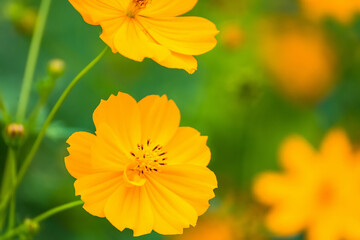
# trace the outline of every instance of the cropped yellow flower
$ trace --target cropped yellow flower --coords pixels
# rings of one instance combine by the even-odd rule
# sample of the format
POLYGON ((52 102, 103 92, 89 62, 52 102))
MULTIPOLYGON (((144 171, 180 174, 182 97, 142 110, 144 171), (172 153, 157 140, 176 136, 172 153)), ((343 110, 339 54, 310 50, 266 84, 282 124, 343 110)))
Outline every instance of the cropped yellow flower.
POLYGON ((265 173, 258 178, 254 186, 255 196, 263 203, 272 207, 266 221, 269 229, 280 236, 292 235, 306 230, 307 240, 327 240, 360 239, 360 157, 360 151, 354 152, 345 133, 340 130, 333 130, 326 137, 322 144, 319 152, 315 151, 303 138, 295 136, 288 139, 284 144, 281 150, 281 163, 285 170, 283 174, 273 173, 265 173))
POLYGON ((356 14, 360 13, 360 0, 301 0, 302 7, 307 15, 311 18, 317 21, 322 19, 326 17, 332 17, 343 23, 347 24, 351 22, 356 14))
POLYGON ((203 214, 209 206, 208 200, 214 197, 213 189, 217 187, 217 181, 213 172, 207 168, 210 158, 210 151, 206 144, 207 137, 201 136, 199 132, 189 127, 179 127, 180 119, 180 112, 174 102, 165 96, 158 96, 154 95, 146 97, 137 103, 131 96, 120 92, 117 96, 112 96, 106 101, 102 101, 93 113, 93 118, 96 129, 96 135, 85 132, 76 132, 67 140, 69 155, 65 160, 66 167, 70 174, 77 179, 74 186, 76 195, 80 195, 84 203, 84 209, 94 216, 105 217, 117 228, 121 231, 126 228, 133 229, 135 236, 147 234, 153 230, 161 234, 179 234, 190 225, 195 226, 199 215, 203 214))
POLYGON ((269 71, 273 76, 273 81, 280 92, 287 98, 297 103, 315 103, 323 99, 330 91, 335 83, 336 77, 336 67, 335 58, 333 50, 322 34, 318 29, 310 29, 295 24, 289 23, 282 32, 271 30, 263 37, 262 42, 261 55, 269 71))
POLYGON ((103 32, 100 37, 111 48, 114 53, 118 52, 126 57, 136 61, 143 61, 144 58, 151 58, 164 67, 184 69, 188 72, 193 74, 197 69, 197 60, 191 55, 200 55, 209 51, 215 47, 216 43, 215 36, 218 32, 215 25, 206 19, 198 17, 177 17, 191 10, 196 4, 198 0, 69 0, 74 7, 83 17, 88 24, 97 25, 101 25, 103 32))
POLYGON ((227 218, 219 219, 219 217, 208 217, 200 222, 196 228, 186 230, 183 235, 172 238, 175 240, 229 240, 234 240, 238 238, 235 235, 235 230, 234 223, 233 219, 227 218))

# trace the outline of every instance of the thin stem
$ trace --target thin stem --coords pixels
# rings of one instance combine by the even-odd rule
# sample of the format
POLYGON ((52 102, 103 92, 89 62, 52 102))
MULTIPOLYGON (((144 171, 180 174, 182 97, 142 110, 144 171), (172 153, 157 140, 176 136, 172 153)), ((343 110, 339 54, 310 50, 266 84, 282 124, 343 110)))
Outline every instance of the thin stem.
POLYGON ((45 135, 46 131, 56 114, 59 109, 71 91, 81 78, 93 68, 105 54, 109 48, 105 46, 105 49, 93 60, 74 78, 62 94, 52 109, 46 120, 35 141, 29 153, 25 159, 20 169, 17 178, 16 186, 12 189, 11 193, 5 196, 0 205, 0 210, 4 208, 7 204, 11 196, 22 180, 37 151, 45 135))
MULTIPOLYGON (((72 202, 62 205, 59 206, 49 210, 39 215, 31 220, 34 223, 39 223, 48 218, 58 213, 69 209, 83 204, 83 201, 79 200, 72 202)), ((17 227, 9 231, 2 236, 0 236, 0 240, 4 240, 13 238, 15 236, 25 232, 28 230, 25 224, 25 222, 17 227)))
MULTIPOLYGON (((8 150, 6 162, 3 175, 1 190, 1 196, 7 195, 6 194, 10 191, 11 191, 14 186, 16 182, 16 157, 15 150, 9 146, 8 150)), ((0 230, 2 229, 5 223, 7 213, 8 214, 9 214, 8 218, 9 222, 8 227, 13 224, 13 219, 15 208, 14 198, 12 198, 11 205, 9 212, 5 209, 1 209, 0 212, 0 230)))
POLYGON ((0 92, 0 111, 3 115, 4 122, 7 123, 10 119, 10 117, 6 109, 5 104, 3 100, 2 94, 0 92))
POLYGON ((42 0, 40 5, 39 14, 34 32, 32 39, 26 64, 20 96, 16 118, 18 122, 23 122, 26 112, 28 102, 31 90, 32 83, 38 57, 41 43, 49 11, 51 3, 51 0, 42 0))
POLYGON ((83 204, 83 202, 82 200, 78 200, 76 201, 75 201, 62 205, 59 206, 49 210, 41 214, 34 218, 33 217, 33 221, 37 222, 39 223, 48 218, 58 213, 66 210, 83 204))

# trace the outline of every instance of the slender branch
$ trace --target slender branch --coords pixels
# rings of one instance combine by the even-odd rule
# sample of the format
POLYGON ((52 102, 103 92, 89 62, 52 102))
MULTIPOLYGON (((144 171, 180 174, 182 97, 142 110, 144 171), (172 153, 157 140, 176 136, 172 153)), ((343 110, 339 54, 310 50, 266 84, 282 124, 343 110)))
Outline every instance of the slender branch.
MULTIPOLYGON (((72 202, 56 207, 45 212, 30 220, 33 223, 39 223, 52 216, 58 213, 69 209, 83 204, 83 201, 79 200, 72 202)), ((15 236, 30 230, 26 227, 26 223, 24 223, 9 231, 0 237, 0 240, 4 240, 13 238, 15 236)))
POLYGON ((28 102, 31 90, 32 83, 38 57, 41 43, 46 23, 51 3, 51 0, 42 0, 40 5, 39 14, 34 32, 32 39, 26 64, 24 76, 20 95, 18 108, 16 118, 18 122, 23 122, 26 112, 28 102))
POLYGON ((37 216, 38 217, 33 218, 33 222, 34 221, 39 223, 48 218, 58 213, 66 210, 83 204, 83 201, 81 200, 77 200, 54 208, 47 211, 37 216))
POLYGON ((24 161, 20 169, 17 177, 17 181, 15 186, 9 194, 5 196, 0 205, 0 210, 6 207, 9 200, 11 196, 19 185, 23 178, 37 151, 42 141, 45 136, 46 131, 56 114, 59 109, 71 91, 83 76, 91 70, 99 61, 103 57, 107 51, 109 47, 105 47, 103 51, 93 60, 75 77, 64 91, 52 109, 46 120, 35 141, 27 156, 24 161))

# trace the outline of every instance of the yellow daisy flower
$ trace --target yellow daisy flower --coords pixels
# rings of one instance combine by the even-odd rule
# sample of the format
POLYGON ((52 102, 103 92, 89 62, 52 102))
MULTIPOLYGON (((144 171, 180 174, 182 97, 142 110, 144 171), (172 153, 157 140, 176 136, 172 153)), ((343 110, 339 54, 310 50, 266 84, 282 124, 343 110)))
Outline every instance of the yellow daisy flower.
POLYGON ((326 97, 335 83, 336 77, 336 62, 333 50, 320 31, 317 29, 302 27, 297 24, 289 23, 289 26, 286 26, 284 31, 278 31, 270 30, 265 35, 261 41, 261 50, 260 54, 266 67, 273 76, 274 84, 285 97, 297 103, 315 103, 326 97))
POLYGON ((101 25, 103 32, 100 37, 111 48, 114 53, 118 52, 126 57, 136 61, 143 61, 144 58, 151 58, 164 67, 184 69, 190 73, 194 73, 197 69, 197 60, 191 55, 200 55, 209 51, 215 47, 216 42, 215 36, 218 32, 215 25, 211 22, 203 18, 197 17, 177 17, 191 10, 196 4, 198 0, 85 0, 69 0, 76 10, 82 15, 84 20, 89 24, 96 25, 101 25))
POLYGON ((217 187, 217 181, 213 172, 207 168, 210 158, 210 151, 206 144, 207 137, 201 136, 199 132, 189 127, 179 127, 180 119, 180 112, 174 102, 165 96, 158 96, 154 95, 146 97, 137 103, 131 96, 120 92, 117 96, 112 96, 106 101, 102 101, 93 113, 93 118, 96 129, 96 135, 85 132, 76 132, 67 140, 69 155, 65 160, 66 167, 70 174, 77 179, 74 184, 76 195, 80 195, 84 203, 84 209, 94 216, 105 217, 117 228, 121 231, 126 228, 133 229, 135 236, 147 234, 153 230, 161 234, 179 234, 183 232, 183 228, 196 225, 198 216, 204 213, 209 207, 208 200, 214 197, 213 189, 217 187))
POLYGON ((280 153, 281 163, 285 170, 283 174, 275 173, 265 173, 259 176, 254 186, 255 196, 264 204, 271 206, 271 210, 267 217, 266 222, 270 230, 276 234, 283 236, 291 235, 306 231, 306 240, 327 240, 360 239, 360 151, 353 151, 345 133, 340 130, 333 130, 326 137, 319 152, 315 151, 303 138, 296 136, 289 138, 283 145, 280 153))
POLYGON ((301 4, 303 9, 308 16, 313 19, 317 21, 322 19, 326 17, 332 17, 336 19, 340 22, 347 24, 351 22, 356 14, 360 12, 360 0, 301 0, 301 4))

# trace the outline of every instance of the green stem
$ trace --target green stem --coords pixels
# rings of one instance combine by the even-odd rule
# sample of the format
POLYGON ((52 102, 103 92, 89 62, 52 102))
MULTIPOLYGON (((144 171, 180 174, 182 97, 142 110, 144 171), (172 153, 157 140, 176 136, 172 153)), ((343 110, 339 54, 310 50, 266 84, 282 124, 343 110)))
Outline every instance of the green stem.
POLYGON ((46 120, 35 141, 29 153, 25 159, 20 169, 17 177, 17 181, 15 186, 9 194, 5 196, 0 205, 0 210, 6 207, 9 200, 11 196, 22 180, 38 149, 42 141, 45 136, 46 131, 56 114, 59 109, 71 91, 83 76, 87 73, 95 66, 108 50, 108 47, 104 47, 106 48, 93 60, 74 78, 62 94, 52 109, 46 120))
POLYGON ((39 223, 48 218, 58 213, 63 211, 74 207, 83 204, 83 202, 82 200, 78 200, 76 201, 75 201, 62 205, 59 206, 49 210, 41 214, 32 220, 39 223))
POLYGON ((5 123, 8 123, 10 121, 10 117, 5 107, 5 106, 2 95, 1 94, 0 92, 0 111, 3 115, 3 119, 5 123))
MULTIPOLYGON (((49 210, 39 215, 31 220, 34 223, 39 223, 48 218, 58 213, 83 204, 83 201, 79 200, 72 202, 62 205, 59 206, 49 210)), ((25 232, 28 230, 26 225, 24 223, 9 231, 0 237, 0 240, 4 240, 13 238, 15 236, 25 232)))
MULTIPOLYGON (((15 151, 13 148, 9 147, 5 166, 4 171, 1 189, 1 196, 6 196, 7 193, 12 190, 16 182, 16 156, 15 151)), ((13 220, 15 207, 14 198, 12 198, 11 205, 11 206, 8 213, 5 209, 1 209, 0 212, 0 230, 3 229, 4 223, 5 225, 6 215, 9 214, 8 218, 9 222, 8 227, 13 224, 13 220)))
POLYGON ((32 83, 37 61, 40 47, 49 11, 51 3, 51 0, 42 0, 40 5, 39 14, 34 32, 32 39, 26 64, 24 76, 23 78, 23 82, 20 95, 18 108, 16 118, 18 122, 23 122, 26 112, 28 102, 31 90, 32 83))

